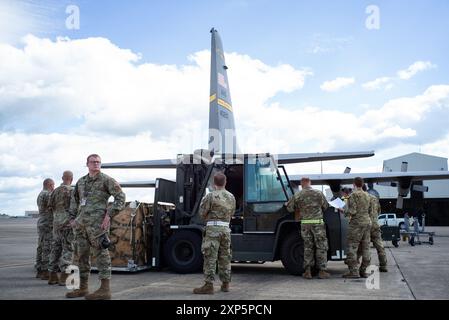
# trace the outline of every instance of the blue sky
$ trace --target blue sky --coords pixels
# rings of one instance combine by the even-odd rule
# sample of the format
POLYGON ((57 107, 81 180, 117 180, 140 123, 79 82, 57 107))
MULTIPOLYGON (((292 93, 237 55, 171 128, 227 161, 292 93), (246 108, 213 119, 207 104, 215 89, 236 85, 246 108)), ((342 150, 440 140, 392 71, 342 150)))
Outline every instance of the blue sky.
MULTIPOLYGON (((210 52, 210 28, 215 27, 220 33, 224 46, 239 142, 247 152, 309 152, 375 150, 377 155, 371 159, 328 162, 324 164, 325 173, 340 172, 348 165, 356 172, 381 171, 383 159, 418 151, 444 157, 449 157, 449 2, 444 0, 418 1, 290 1, 248 0, 210 1, 0 0, 0 150, 0 212, 15 214, 32 209, 44 178, 53 177, 58 183, 61 171, 72 168, 76 178, 85 173, 84 160, 88 153, 101 153, 105 162, 164 158, 205 146, 207 134, 210 52), (65 27, 67 5, 77 5, 80 10, 80 30, 70 30, 65 27), (368 5, 378 6, 381 28, 374 30, 366 28, 368 5)), ((165 172, 119 171, 111 173, 119 180, 126 181, 171 176, 165 172)), ((290 173, 319 172, 320 163, 288 167, 290 173)), ((129 199, 151 200, 146 192, 130 191, 129 199)))
POLYGON ((46 4, 57 28, 45 31, 45 35, 56 36, 64 35, 73 38, 106 37, 119 46, 142 54, 142 60, 165 64, 185 64, 190 53, 209 48, 208 30, 214 25, 221 33, 226 51, 243 53, 269 64, 287 63, 296 68, 313 68, 315 75, 301 92, 277 96, 287 105, 297 105, 298 101, 304 105, 327 103, 330 107, 338 109, 353 109, 349 105, 369 103, 374 106, 382 104, 386 99, 411 94, 424 89, 430 84, 446 81, 449 70, 447 55, 449 51, 449 2, 443 0, 423 1, 398 0, 394 1, 279 1, 259 0, 201 1, 157 1, 135 0, 131 2, 98 0, 54 1, 38 2, 46 4), (394 75, 397 70, 406 68, 416 60, 431 61, 438 66, 438 72, 430 72, 423 74, 404 85, 399 85, 380 97, 376 92, 361 92, 352 90, 335 99, 335 95, 322 95, 318 85, 338 75, 345 75, 363 82, 387 75, 394 75), (64 28, 65 16, 65 4, 77 4, 81 13, 81 30, 68 30, 64 28), (369 15, 365 11, 368 5, 377 5, 380 10, 380 30, 368 30, 365 26, 365 21, 369 15), (327 52, 311 53, 316 45, 324 46, 327 52))

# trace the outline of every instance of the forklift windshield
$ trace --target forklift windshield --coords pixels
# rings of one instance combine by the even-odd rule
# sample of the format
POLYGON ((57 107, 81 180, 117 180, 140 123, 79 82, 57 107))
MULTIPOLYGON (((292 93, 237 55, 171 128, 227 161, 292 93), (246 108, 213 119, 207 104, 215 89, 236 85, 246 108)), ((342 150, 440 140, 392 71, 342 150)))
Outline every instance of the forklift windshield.
POLYGON ((245 182, 246 202, 284 202, 288 200, 287 195, 280 176, 279 173, 271 156, 260 156, 256 155, 252 156, 248 155, 245 159, 245 182))

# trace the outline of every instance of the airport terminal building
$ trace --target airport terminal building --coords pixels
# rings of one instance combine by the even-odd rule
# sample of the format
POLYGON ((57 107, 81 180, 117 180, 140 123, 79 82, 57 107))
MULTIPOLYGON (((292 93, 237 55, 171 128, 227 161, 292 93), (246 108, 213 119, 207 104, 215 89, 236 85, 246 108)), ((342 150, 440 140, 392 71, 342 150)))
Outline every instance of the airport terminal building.
MULTIPOLYGON (((438 181, 424 181, 418 184, 429 187, 427 192, 419 192, 413 190, 413 184, 408 196, 404 200, 403 210, 408 212, 414 216, 421 212, 426 214, 425 224, 433 226, 449 226, 449 180, 440 180, 438 181)), ((408 162, 408 167, 407 171, 448 171, 448 159, 446 158, 428 155, 420 153, 412 153, 383 161, 383 171, 388 172, 401 171, 402 162, 408 162)), ((396 187, 390 187, 378 185, 373 186, 379 192, 381 201, 382 212, 396 212, 396 201, 398 193, 396 187)))

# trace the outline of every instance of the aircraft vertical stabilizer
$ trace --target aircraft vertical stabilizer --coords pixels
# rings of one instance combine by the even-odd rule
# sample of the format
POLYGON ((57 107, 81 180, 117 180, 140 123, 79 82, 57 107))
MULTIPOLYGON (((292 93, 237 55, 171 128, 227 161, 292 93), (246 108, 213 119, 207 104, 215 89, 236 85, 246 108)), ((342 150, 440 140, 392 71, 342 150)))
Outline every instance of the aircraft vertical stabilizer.
POLYGON ((234 118, 227 72, 228 67, 226 66, 222 42, 217 30, 211 28, 211 68, 210 91, 209 129, 209 149, 215 153, 230 153, 234 154, 238 153, 234 118))

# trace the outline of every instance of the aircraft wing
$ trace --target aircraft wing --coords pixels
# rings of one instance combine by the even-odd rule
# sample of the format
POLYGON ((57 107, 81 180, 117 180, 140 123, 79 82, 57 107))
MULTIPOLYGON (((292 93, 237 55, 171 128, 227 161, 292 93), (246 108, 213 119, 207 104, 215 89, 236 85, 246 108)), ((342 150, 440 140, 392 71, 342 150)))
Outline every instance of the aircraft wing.
POLYGON ((319 185, 325 185, 337 182, 341 184, 352 184, 355 177, 362 177, 366 183, 381 182, 391 182, 404 180, 411 181, 434 180, 442 180, 449 179, 449 171, 409 171, 405 172, 389 172, 371 173, 325 174, 295 175, 289 177, 290 181, 297 183, 299 183, 302 177, 310 177, 312 184, 319 185))
MULTIPOLYGON (((370 157, 374 155, 374 151, 367 151, 365 152, 346 152, 324 153, 302 153, 282 154, 274 155, 279 164, 287 164, 318 161, 335 160, 359 158, 366 157, 370 157)), ((146 169, 150 168, 155 169, 166 169, 175 168, 178 160, 174 159, 162 159, 160 160, 149 160, 130 162, 104 163, 101 167, 107 169, 113 168, 116 169, 146 169)))
POLYGON ((323 153, 300 153, 284 154, 280 154, 274 155, 274 159, 278 159, 277 160, 279 164, 287 164, 307 162, 322 161, 333 160, 350 159, 357 158, 370 157, 374 155, 374 151, 363 151, 361 152, 345 152, 323 153))
POLYGON ((130 162, 126 162, 108 163, 102 164, 101 167, 105 169, 113 168, 118 169, 130 169, 134 168, 137 169, 150 168, 157 169, 176 168, 177 159, 162 159, 160 160, 150 160, 130 162))
POLYGON ((156 181, 152 180, 153 181, 144 181, 126 182, 119 182, 119 185, 123 188, 155 188, 156 184, 156 181))

